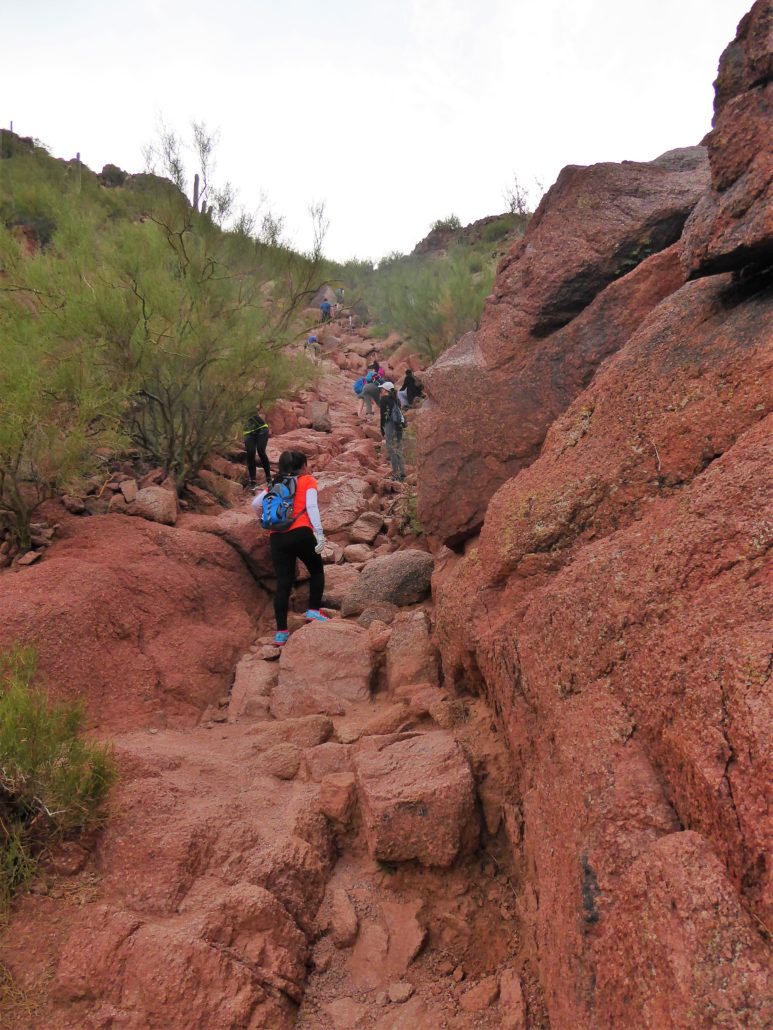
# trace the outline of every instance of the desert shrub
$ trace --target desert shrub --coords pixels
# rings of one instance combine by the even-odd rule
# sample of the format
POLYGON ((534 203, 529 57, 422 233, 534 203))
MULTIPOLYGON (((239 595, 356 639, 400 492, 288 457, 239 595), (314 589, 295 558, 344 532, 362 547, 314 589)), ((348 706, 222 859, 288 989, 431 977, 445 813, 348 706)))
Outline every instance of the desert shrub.
POLYGON ((514 228, 514 220, 510 217, 504 216, 495 221, 491 222, 484 227, 482 233, 483 240, 488 243, 494 243, 504 238, 514 228))
POLYGON ((83 291, 90 293, 73 265, 46 251, 30 255, 10 231, 0 226, 0 265, 5 271, 0 283, 0 496, 0 526, 8 527, 23 550, 30 545, 30 521, 41 503, 92 470, 100 448, 119 441, 115 428, 118 399, 102 380, 100 367, 95 361, 94 341, 80 336, 71 321, 74 310, 85 302, 83 291))
POLYGON ((431 226, 431 231, 451 231, 461 229, 461 222, 457 215, 452 213, 447 217, 434 221, 431 226))
POLYGON ((107 187, 113 187, 122 186, 126 180, 128 174, 119 167, 111 163, 104 165, 99 177, 100 182, 107 187))
POLYGON ((103 190, 94 174, 39 153, 20 152, 4 163, 0 184, 0 456, 0 524, 9 525, 22 547, 29 546, 29 518, 43 500, 74 484, 106 450, 132 442, 183 485, 195 475, 209 451, 229 442, 247 412, 301 385, 312 374, 307 360, 290 355, 285 346, 298 333, 298 314, 319 285, 320 245, 306 256, 281 245, 267 245, 243 232, 225 233, 208 217, 195 211, 169 181, 145 175, 141 194, 128 189, 103 190), (50 246, 33 254, 5 223, 20 220, 49 219, 52 235, 50 246))
POLYGON ((143 224, 123 224, 103 246, 101 282, 95 283, 91 305, 82 314, 90 335, 103 338, 103 359, 115 391, 123 391, 130 398, 121 418, 127 435, 154 462, 159 463, 181 488, 195 476, 209 453, 229 441, 246 414, 258 403, 267 403, 299 386, 310 374, 304 357, 291 357, 284 348, 293 334, 293 318, 310 296, 315 263, 285 248, 256 243, 242 234, 225 234, 202 214, 192 217, 183 201, 158 212, 143 224))
POLYGON ((470 259, 468 264, 468 268, 471 274, 475 275, 483 271, 484 265, 483 257, 474 254, 470 259))
POLYGON ((445 256, 411 256, 380 268, 374 277, 368 303, 383 333, 393 329, 410 342, 422 356, 432 362, 465 332, 477 327, 485 298, 489 292, 493 278, 493 266, 481 265, 481 272, 476 275, 471 274, 469 252, 464 248, 455 247, 445 256))
POLYGON ((102 816, 101 806, 115 775, 111 753, 107 747, 82 740, 83 712, 79 704, 51 702, 43 691, 34 686, 36 663, 34 651, 28 648, 17 648, 0 654, 0 904, 7 904, 14 891, 34 873, 38 857, 51 843, 98 824, 102 816))

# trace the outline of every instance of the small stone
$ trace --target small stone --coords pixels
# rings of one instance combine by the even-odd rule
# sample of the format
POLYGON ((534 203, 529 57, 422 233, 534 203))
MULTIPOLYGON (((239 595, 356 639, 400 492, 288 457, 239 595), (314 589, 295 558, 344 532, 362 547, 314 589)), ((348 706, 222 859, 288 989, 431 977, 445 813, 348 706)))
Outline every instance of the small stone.
POLYGON ((63 495, 61 499, 64 506, 71 514, 77 515, 82 514, 86 511, 86 507, 83 501, 79 498, 68 495, 63 495))
POLYGON ((331 904, 329 925, 333 942, 337 948, 344 948, 352 946, 357 938, 359 923, 356 911, 347 893, 340 889, 334 892, 331 904))
POLYGON ((156 728, 151 728, 148 730, 149 734, 154 735, 158 733, 158 729, 156 728))
POLYGON ((289 743, 279 743, 268 749, 262 756, 260 763, 262 769, 281 780, 293 780, 297 774, 300 766, 302 751, 297 745, 289 743))
POLYGON ((444 976, 451 975, 454 969, 454 965, 449 959, 444 959, 439 962, 437 966, 437 971, 439 975, 444 976))
POLYGON ((524 1030, 526 1023, 526 1010, 520 978, 514 969, 506 969, 501 973, 500 982, 499 1008, 502 1015, 502 1022, 503 1030, 524 1030))
POLYGON ((452 978, 456 983, 460 983, 464 980, 465 972, 463 966, 460 964, 453 969, 452 978))
POLYGON ((348 826, 353 816, 356 803, 356 781, 353 773, 343 772, 329 774, 321 780, 319 794, 318 810, 334 823, 344 827, 348 826))
POLYGON ((329 969, 332 962, 333 952, 333 948, 328 940, 323 939, 316 947, 313 954, 313 962, 315 970, 321 973, 325 972, 329 969))
POLYGON ((386 1007, 389 1003, 389 997, 385 991, 380 991, 375 998, 375 1004, 381 1007, 386 1007))
POLYGON ((414 988, 412 984, 403 981, 391 984, 388 989, 388 994, 390 1001, 396 1004, 400 1004, 408 1001, 414 992, 414 988))
POLYGON ((18 566, 28 566, 34 563, 42 557, 41 552, 29 551, 15 560, 18 566))
POLYGON ((121 482, 119 486, 121 492, 127 503, 131 503, 136 499, 138 492, 138 485, 136 481, 132 479, 128 479, 121 482))
POLYGON ((496 977, 492 976, 484 979, 465 992, 459 1003, 462 1010, 468 1012, 476 1012, 483 1011, 491 1006, 496 1000, 499 994, 499 985, 496 977))

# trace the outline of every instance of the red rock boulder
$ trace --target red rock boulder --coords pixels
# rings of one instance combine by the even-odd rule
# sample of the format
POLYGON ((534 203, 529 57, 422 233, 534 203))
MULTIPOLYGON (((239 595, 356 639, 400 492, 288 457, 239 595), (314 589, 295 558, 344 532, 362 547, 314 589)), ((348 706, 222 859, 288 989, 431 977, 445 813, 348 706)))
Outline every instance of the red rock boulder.
POLYGON ((646 259, 594 298, 568 325, 542 340, 523 332, 509 306, 491 306, 490 317, 504 318, 507 310, 514 321, 510 329, 492 327, 485 312, 480 332, 468 335, 442 356, 425 377, 429 398, 418 414, 417 458, 419 467, 418 512, 424 531, 454 544, 475 532, 482 522, 487 503, 498 487, 537 457, 549 425, 590 381, 601 362, 620 348, 661 300, 681 286, 684 280, 676 246, 646 259), (503 352, 498 358, 491 348, 499 340, 503 352))
POLYGON ((473 778, 468 762, 459 744, 446 732, 439 731, 395 739, 371 737, 357 754, 355 761, 358 789, 368 847, 372 855, 382 861, 418 860, 422 865, 448 867, 462 853, 470 851, 477 844, 478 828, 473 778))
POLYGON ((716 86, 713 127, 706 139, 711 169, 711 189, 696 207, 685 228, 682 259, 686 270, 692 277, 743 268, 747 274, 754 269, 769 269, 773 252, 773 147, 769 144, 773 119, 773 8, 769 0, 758 0, 739 24, 736 38, 722 54, 716 86))
POLYGON ((262 611, 266 601, 234 549, 213 536, 162 526, 136 518, 108 515, 84 519, 62 518, 63 538, 52 544, 44 560, 22 573, 4 576, 0 602, 0 644, 23 642, 37 647, 41 672, 47 688, 56 696, 83 699, 90 718, 105 732, 136 726, 195 723, 203 709, 228 691, 235 659, 250 645, 254 632, 253 614, 262 611))

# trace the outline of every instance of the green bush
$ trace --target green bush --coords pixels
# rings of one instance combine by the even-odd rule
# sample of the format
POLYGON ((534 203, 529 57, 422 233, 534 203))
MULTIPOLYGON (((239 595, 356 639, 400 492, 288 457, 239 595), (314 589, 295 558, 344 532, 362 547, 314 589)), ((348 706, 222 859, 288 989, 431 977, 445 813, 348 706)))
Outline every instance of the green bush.
POLYGON ((431 227, 431 231, 451 231, 461 229, 461 223, 459 217, 453 213, 445 218, 439 219, 432 223, 431 227))
POLYGON ((7 904, 14 891, 35 872, 37 858, 51 843, 97 824, 101 818, 100 807, 115 776, 113 761, 108 748, 82 741, 83 710, 80 704, 51 702, 33 683, 36 666, 34 650, 18 648, 0 655, 0 905, 7 904))
POLYGON ((0 175, 0 527, 9 527, 22 548, 30 546, 30 518, 41 502, 64 489, 73 489, 105 454, 130 442, 183 486, 195 475, 209 452, 230 442, 248 412, 309 381, 311 365, 285 348, 297 335, 301 313, 320 283, 321 247, 304 256, 284 246, 268 246, 242 232, 223 232, 209 217, 196 212, 170 182, 152 175, 126 180, 141 192, 119 186, 107 191, 87 168, 56 161, 41 151, 14 148, 0 175), (50 245, 32 253, 10 225, 36 224, 50 245))
POLYGON ((514 223, 512 218, 506 216, 490 223, 485 226, 482 233, 483 240, 488 243, 494 243, 504 238, 514 227, 514 223))

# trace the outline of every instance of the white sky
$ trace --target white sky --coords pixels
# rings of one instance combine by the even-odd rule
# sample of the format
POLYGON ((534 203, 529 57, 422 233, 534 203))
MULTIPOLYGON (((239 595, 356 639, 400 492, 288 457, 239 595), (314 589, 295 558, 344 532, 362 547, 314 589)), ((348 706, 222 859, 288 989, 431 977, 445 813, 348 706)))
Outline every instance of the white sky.
POLYGON ((463 223, 504 210, 503 192, 515 173, 526 187, 539 178, 547 189, 564 165, 628 159, 649 160, 669 149, 698 142, 710 127, 717 60, 752 0, 431 0, 220 0, 216 4, 197 0, 1 0, 0 124, 41 139, 57 157, 80 156, 95 171, 110 161, 129 171, 143 170, 142 146, 152 138, 159 117, 182 134, 195 118, 220 131, 217 175, 232 180, 246 209, 256 209, 264 193, 273 212, 284 215, 296 246, 310 244, 308 204, 325 200, 330 225, 325 250, 331 258, 372 257, 412 249, 434 220, 456 212, 463 223))

